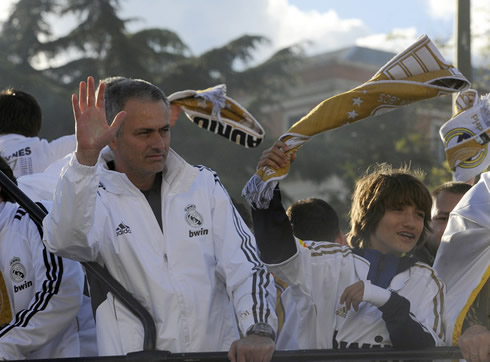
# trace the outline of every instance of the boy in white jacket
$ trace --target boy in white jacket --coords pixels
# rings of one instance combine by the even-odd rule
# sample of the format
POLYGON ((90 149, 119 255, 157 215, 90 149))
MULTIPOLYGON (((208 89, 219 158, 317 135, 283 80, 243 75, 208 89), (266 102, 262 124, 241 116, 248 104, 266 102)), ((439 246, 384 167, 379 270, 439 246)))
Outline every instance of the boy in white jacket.
MULTIPOLYGON (((77 316, 82 302, 84 274, 79 263, 56 256, 48 251, 42 243, 42 229, 35 224, 24 209, 13 203, 11 197, 1 189, 0 194, 0 319, 0 359, 26 359, 79 357, 81 353, 80 335, 81 329, 77 316)), ((0 169, 14 181, 12 173, 6 162, 0 157, 0 169)))
MULTIPOLYGON (((354 192, 351 210, 351 232, 347 235, 351 248, 327 241, 321 242, 295 239, 281 201, 279 188, 275 192, 268 209, 252 209, 254 229, 262 259, 273 273, 293 287, 299 289, 298 302, 306 319, 310 322, 302 324, 304 330, 297 333, 307 333, 316 343, 316 348, 367 348, 394 347, 406 349, 419 349, 443 344, 445 329, 443 310, 444 286, 431 267, 406 256, 416 244, 422 241, 429 228, 431 204, 431 195, 423 183, 404 169, 394 170, 386 165, 381 165, 358 181, 354 192), (317 318, 311 321, 311 310, 317 318)), ((287 145, 279 141, 264 152, 258 166, 282 167, 286 160, 287 145)))

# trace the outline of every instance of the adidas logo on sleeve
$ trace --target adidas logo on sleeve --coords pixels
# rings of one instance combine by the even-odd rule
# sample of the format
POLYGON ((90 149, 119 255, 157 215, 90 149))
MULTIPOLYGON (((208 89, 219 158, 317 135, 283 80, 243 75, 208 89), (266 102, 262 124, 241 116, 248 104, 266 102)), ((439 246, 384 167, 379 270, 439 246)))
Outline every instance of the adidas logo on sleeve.
POLYGON ((122 222, 121 222, 116 229, 116 236, 122 236, 120 235, 131 233, 131 231, 130 227, 126 225, 122 222))

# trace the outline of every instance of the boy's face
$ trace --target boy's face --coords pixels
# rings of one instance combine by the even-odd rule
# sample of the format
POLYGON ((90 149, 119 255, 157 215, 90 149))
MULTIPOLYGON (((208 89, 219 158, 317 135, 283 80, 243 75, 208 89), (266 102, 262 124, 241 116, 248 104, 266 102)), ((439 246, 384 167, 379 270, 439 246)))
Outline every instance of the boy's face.
POLYGON ((385 254, 390 254, 395 256, 399 256, 412 250, 421 236, 424 226, 424 221, 425 213, 413 205, 404 205, 390 208, 386 210, 383 216, 380 220, 375 230, 370 237, 370 248, 377 250, 385 254))

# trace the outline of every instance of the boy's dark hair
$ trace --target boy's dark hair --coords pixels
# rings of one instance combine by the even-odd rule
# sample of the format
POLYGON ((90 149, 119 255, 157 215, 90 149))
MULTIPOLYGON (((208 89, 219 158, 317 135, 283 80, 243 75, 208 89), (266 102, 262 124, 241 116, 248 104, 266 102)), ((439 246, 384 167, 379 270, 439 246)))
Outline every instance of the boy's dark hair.
POLYGON ((291 223, 293 232, 295 236, 303 240, 324 241, 329 241, 334 242, 340 230, 339 225, 339 219, 335 210, 324 200, 316 198, 307 198, 309 199, 299 200, 293 203, 286 211, 288 217, 291 223))
MULTIPOLYGON (((11 168, 3 157, 0 156, 0 170, 11 180, 17 185, 17 181, 15 177, 11 168)), ((0 196, 3 201, 8 202, 15 202, 15 201, 2 187, 0 191, 0 196)))
POLYGON ((425 213, 423 230, 417 244, 423 242, 427 233, 431 231, 430 225, 432 201, 431 195, 427 188, 419 178, 424 174, 419 170, 412 170, 407 166, 394 170, 389 164, 378 164, 367 170, 365 175, 357 181, 352 199, 350 214, 351 229, 347 239, 350 245, 357 248, 368 248, 370 237, 375 231, 379 222, 384 215, 386 210, 396 206, 413 205, 425 213))
POLYGON ((0 134, 18 134, 27 137, 34 137, 38 136, 42 123, 42 114, 40 105, 34 97, 27 93, 16 89, 9 88, 0 92, 0 134))

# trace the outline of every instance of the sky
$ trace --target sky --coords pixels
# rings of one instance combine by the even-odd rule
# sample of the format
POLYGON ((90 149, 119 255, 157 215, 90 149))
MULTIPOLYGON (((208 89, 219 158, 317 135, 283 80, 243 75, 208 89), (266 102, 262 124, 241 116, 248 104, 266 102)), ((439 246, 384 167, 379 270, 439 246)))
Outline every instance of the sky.
MULTIPOLYGON (((308 54, 317 54, 355 45, 390 51, 395 53, 403 50, 422 34, 427 34, 432 40, 453 41, 455 26, 455 12, 457 0, 344 0, 340 1, 324 0, 145 0, 121 0, 121 8, 120 17, 125 18, 138 18, 129 24, 130 31, 153 27, 167 28, 177 33, 188 46, 193 54, 198 55, 215 47, 219 47, 244 34, 261 35, 270 39, 271 43, 259 49, 256 54, 256 60, 261 60, 283 47, 300 43, 307 44, 305 48, 308 54), (397 35, 391 40, 387 40, 387 34, 397 35)), ((471 0, 472 43, 473 63, 481 63, 481 48, 486 45, 481 34, 487 34, 487 40, 490 36, 490 0, 471 0)), ((8 6, 16 0, 1 0, 0 5, 0 21, 6 17, 8 6)), ((72 22, 56 19, 55 30, 62 33, 68 29, 72 22)), ((454 60, 454 49, 440 49, 448 61, 454 60)))
MULTIPOLYGON (((127 17, 135 16, 144 19, 130 25, 134 29, 156 26, 165 27, 176 32, 196 55, 217 46, 221 46, 244 34, 253 34, 264 35, 270 39, 272 48, 263 49, 259 56, 265 56, 266 50, 270 53, 280 48, 300 42, 308 41, 310 45, 306 49, 309 54, 315 54, 355 45, 397 52, 402 51, 422 34, 428 34, 431 39, 447 41, 454 39, 456 0, 344 0, 340 1, 324 0, 177 0, 130 0, 123 2, 122 16, 127 17), (391 33, 397 35, 396 40, 387 41, 386 36, 391 33)), ((473 52, 475 57, 482 50, 478 34, 485 32, 490 35, 490 0, 471 0, 472 8, 472 16, 473 52)), ((448 58, 454 58, 454 51, 449 50, 444 55, 448 58)))

